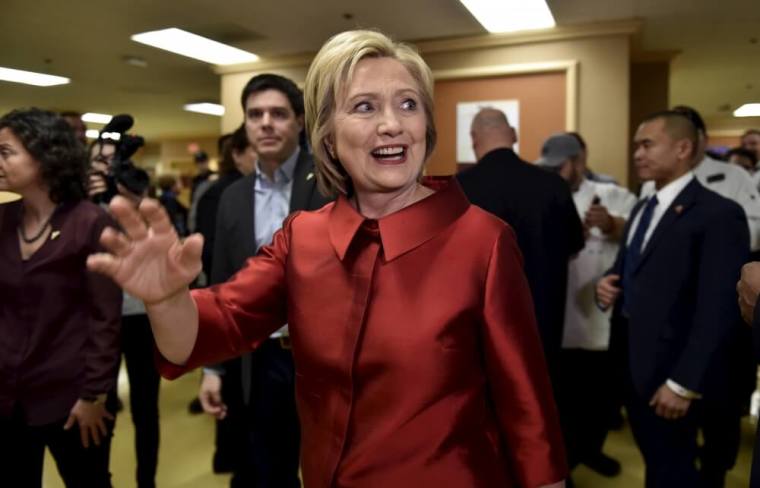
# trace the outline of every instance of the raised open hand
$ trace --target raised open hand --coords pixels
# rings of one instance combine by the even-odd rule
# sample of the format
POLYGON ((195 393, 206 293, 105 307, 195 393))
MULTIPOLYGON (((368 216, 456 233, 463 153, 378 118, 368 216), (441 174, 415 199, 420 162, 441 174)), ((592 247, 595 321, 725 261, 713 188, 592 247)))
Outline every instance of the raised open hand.
POLYGON ((195 234, 181 241, 173 227, 166 212, 155 199, 143 199, 137 210, 125 197, 115 196, 109 206, 112 213, 122 226, 124 233, 111 228, 106 228, 101 235, 100 242, 110 253, 91 254, 86 262, 90 270, 107 275, 131 295, 143 300, 147 304, 158 303, 186 288, 201 271, 201 253, 204 239, 199 234, 195 234))

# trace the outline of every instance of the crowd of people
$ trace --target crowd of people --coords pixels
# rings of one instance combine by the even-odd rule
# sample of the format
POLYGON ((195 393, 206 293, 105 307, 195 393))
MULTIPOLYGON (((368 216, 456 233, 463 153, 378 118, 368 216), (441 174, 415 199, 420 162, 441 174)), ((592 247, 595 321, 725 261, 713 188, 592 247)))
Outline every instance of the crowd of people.
POLYGON ((760 130, 746 131, 741 146, 719 156, 709 150, 707 126, 696 109, 680 105, 642 119, 633 139, 633 166, 641 184, 635 193, 588 166, 589 148, 579 132, 548 136, 537 161, 526 162, 513 150, 518 136, 503 112, 484 106, 473 119, 470 133, 478 163, 444 182, 426 180, 423 167, 436 145, 431 71, 415 50, 374 31, 348 31, 330 38, 313 60, 302 91, 292 80, 272 73, 253 76, 240 93, 244 119, 237 130, 220 138, 218 174, 210 170, 208 154, 196 152, 189 209, 179 203, 177 178, 160 176, 156 200, 146 171, 125 161, 124 141, 100 137, 87 147, 77 114, 20 108, 0 117, 0 189, 20 194, 21 201, 0 205, 0 459, 9 486, 40 487, 43 453, 48 446, 67 487, 110 487, 109 448, 118 406, 116 376, 123 353, 128 375, 139 488, 154 488, 158 460, 160 375, 171 378, 201 367, 200 406, 218 422, 213 470, 232 472, 230 486, 262 488, 412 486, 428 482, 444 486, 554 488, 573 485, 572 472, 581 463, 609 478, 621 473, 620 462, 602 452, 607 433, 627 419, 646 466, 645 487, 721 488, 738 455, 741 422, 757 379, 751 327, 760 284, 760 271, 749 256, 760 249, 760 130))

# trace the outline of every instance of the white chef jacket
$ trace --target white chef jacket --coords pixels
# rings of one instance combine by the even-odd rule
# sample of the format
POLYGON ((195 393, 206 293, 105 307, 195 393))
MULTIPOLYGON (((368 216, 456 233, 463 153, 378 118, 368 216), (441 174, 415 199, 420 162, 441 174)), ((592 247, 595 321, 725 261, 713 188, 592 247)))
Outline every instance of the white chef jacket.
MULTIPOLYGON (((597 280, 613 265, 618 249, 619 243, 606 236, 597 228, 592 228, 582 251, 569 263, 568 282, 562 348, 579 348, 589 350, 607 350, 609 345, 610 327, 610 312, 600 310, 595 301, 595 288, 597 280)), ((627 219, 638 199, 626 189, 615 184, 596 182, 584 179, 579 188, 573 195, 574 202, 582 220, 596 196, 612 216, 627 219)))

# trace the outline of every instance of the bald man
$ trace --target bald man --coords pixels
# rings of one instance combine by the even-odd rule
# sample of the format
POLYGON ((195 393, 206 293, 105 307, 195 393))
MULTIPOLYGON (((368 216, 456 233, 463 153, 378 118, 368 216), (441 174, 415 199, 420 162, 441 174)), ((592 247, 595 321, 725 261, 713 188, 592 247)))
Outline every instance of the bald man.
POLYGON ((652 115, 640 123, 634 139, 634 160, 639 179, 654 181, 655 193, 639 201, 630 216, 615 263, 597 285, 597 300, 602 309, 613 307, 611 350, 621 360, 626 407, 633 434, 645 460, 647 488, 705 487, 696 468, 698 420, 705 401, 721 400, 726 394, 727 343, 740 322, 735 289, 741 267, 749 257, 749 232, 744 212, 739 205, 702 186, 692 172, 699 143, 698 130, 683 113, 669 111, 652 115))
POLYGON ((556 383, 559 356, 562 342, 568 267, 569 259, 584 247, 583 228, 572 198, 570 188, 561 177, 520 159, 513 149, 517 138, 504 113, 494 108, 484 108, 474 118, 471 127, 472 144, 478 163, 457 176, 464 190, 471 202, 501 218, 514 229, 524 258, 524 269, 533 295, 538 325, 552 379, 556 383))

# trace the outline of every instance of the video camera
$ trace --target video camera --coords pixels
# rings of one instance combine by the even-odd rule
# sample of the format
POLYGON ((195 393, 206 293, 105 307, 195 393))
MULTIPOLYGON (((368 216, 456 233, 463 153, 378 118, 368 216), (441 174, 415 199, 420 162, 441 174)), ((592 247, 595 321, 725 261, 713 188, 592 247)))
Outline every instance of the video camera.
POLYGON ((97 203, 108 203, 113 197, 119 193, 117 184, 121 185, 130 192, 136 195, 142 195, 149 184, 149 178, 145 171, 137 167, 130 159, 137 150, 144 145, 144 139, 139 136, 125 134, 134 124, 134 118, 126 113, 114 116, 111 120, 101 131, 97 140, 93 143, 93 147, 98 146, 100 151, 92 160, 109 164, 108 172, 96 171, 106 182, 107 190, 94 196, 93 201, 97 203), (112 157, 104 157, 101 150, 106 143, 115 146, 115 151, 112 157))

